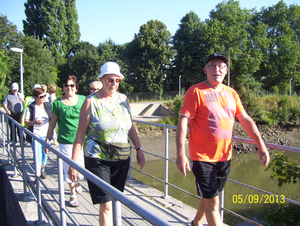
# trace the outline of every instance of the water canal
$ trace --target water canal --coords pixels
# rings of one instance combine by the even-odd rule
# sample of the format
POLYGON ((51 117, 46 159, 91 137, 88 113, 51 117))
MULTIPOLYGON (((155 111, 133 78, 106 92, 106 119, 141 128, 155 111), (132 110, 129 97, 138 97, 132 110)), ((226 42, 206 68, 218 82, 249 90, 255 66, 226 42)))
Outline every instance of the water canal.
MULTIPOLYGON (((248 154, 234 154, 232 161, 232 166, 229 178, 233 180, 247 184, 279 195, 283 195, 293 200, 300 201, 300 193, 299 184, 285 184, 281 187, 278 187, 276 179, 270 179, 271 170, 265 171, 266 167, 263 166, 259 160, 257 153, 250 153, 248 154)), ((228 181, 225 187, 225 208, 233 211, 241 215, 256 221, 264 225, 266 215, 270 209, 270 203, 283 203, 284 201, 277 197, 271 197, 242 186, 236 184, 228 181), (246 202, 241 204, 237 197, 244 198, 248 197, 246 202)), ((174 163, 170 161, 169 166, 169 182, 196 195, 196 191, 194 177, 192 172, 188 172, 186 178, 181 174, 174 163)), ((149 151, 153 150, 157 154, 164 155, 164 135, 159 136, 140 137, 142 143, 145 150, 149 151)), ((158 160, 152 157, 146 155, 146 163, 144 171, 160 179, 164 180, 164 160, 158 160)), ((169 195, 182 201, 195 208, 198 208, 198 200, 176 189, 169 187, 169 195)), ((165 186, 160 182, 137 172, 133 170, 133 177, 163 192, 165 186)), ((244 226, 253 225, 230 215, 225 213, 224 218, 224 222, 232 226, 244 226)), ((171 135, 169 139, 169 148, 170 158, 175 159, 175 136, 171 135)), ((284 152, 293 162, 300 162, 300 154, 284 152)), ((272 157, 276 151, 271 151, 272 157)), ((135 162, 132 166, 136 167, 135 162)))

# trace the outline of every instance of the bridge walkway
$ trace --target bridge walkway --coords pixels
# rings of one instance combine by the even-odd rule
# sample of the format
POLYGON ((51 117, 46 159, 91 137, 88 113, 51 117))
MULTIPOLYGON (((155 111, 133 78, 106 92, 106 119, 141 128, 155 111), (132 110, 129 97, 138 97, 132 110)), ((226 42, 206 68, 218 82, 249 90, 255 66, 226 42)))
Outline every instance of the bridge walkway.
MULTIPOLYGON (((166 220, 173 225, 189 225, 197 210, 171 197, 163 198, 162 199, 163 193, 142 183, 132 178, 127 180, 124 194, 134 201, 141 204, 156 215, 166 220)), ((37 206, 31 195, 24 195, 23 191, 22 176, 14 176, 14 168, 12 164, 7 162, 8 156, 4 153, 0 156, 1 160, 1 164, 3 164, 14 191, 28 224, 32 223, 32 226, 38 222, 41 225, 51 225, 47 223, 47 219, 43 214, 43 223, 38 221, 37 206)), ((65 206, 74 219, 78 222, 78 225, 98 225, 98 217, 99 205, 93 205, 89 194, 87 182, 88 181, 84 180, 80 182, 83 188, 83 193, 76 195, 79 202, 79 207, 75 208, 69 206, 69 199, 70 193, 68 184, 64 181, 65 197, 65 206)), ((49 178, 42 180, 42 181, 53 193, 57 200, 59 200, 57 159, 56 160, 56 155, 50 152, 48 156, 48 161, 45 170, 49 178)), ((42 198, 42 202, 49 217, 54 225, 60 225, 60 216, 59 205, 55 202, 51 196, 41 183, 42 198)), ((122 204, 121 210, 122 214, 122 225, 137 225, 142 226, 151 224, 144 220, 138 215, 122 204)), ((33 153, 30 145, 29 144, 24 148, 25 152, 25 157, 31 166, 33 165, 33 153)), ((36 187, 34 174, 29 174, 29 184, 34 190, 36 187)), ((67 225, 74 225, 68 216, 66 215, 67 225)), ((20 145, 16 147, 20 150, 20 145)), ((206 221, 202 222, 205 226, 206 221)))

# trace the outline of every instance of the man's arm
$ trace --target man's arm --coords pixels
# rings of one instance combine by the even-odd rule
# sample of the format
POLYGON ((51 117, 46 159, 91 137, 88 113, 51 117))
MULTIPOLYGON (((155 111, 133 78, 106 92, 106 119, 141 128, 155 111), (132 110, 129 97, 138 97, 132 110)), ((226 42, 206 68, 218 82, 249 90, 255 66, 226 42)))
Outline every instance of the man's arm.
POLYGON ((185 145, 186 137, 188 122, 189 118, 181 115, 178 122, 176 134, 176 139, 177 155, 176 164, 180 172, 182 172, 185 177, 186 175, 186 169, 191 170, 190 167, 189 162, 186 156, 185 151, 185 145))
POLYGON ((243 114, 236 116, 239 121, 250 137, 255 143, 258 147, 258 154, 261 162, 263 162, 263 165, 266 166, 269 164, 270 158, 269 153, 263 141, 259 131, 255 123, 251 117, 245 112, 243 114))
POLYGON ((5 110, 8 115, 11 115, 11 113, 8 109, 6 104, 3 104, 3 106, 5 110))

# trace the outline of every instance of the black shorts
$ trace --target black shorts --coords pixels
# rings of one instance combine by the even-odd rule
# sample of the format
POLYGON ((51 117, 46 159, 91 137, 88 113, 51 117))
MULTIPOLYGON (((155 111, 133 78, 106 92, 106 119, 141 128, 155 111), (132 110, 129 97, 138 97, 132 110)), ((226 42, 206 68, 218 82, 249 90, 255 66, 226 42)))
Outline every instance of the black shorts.
POLYGON ((210 162, 192 161, 192 170, 195 176, 197 189, 198 193, 201 197, 209 199, 214 197, 218 195, 223 190, 230 171, 230 168, 231 160, 223 162, 210 162))
MULTIPOLYGON (((85 157, 85 168, 109 184, 110 184, 119 190, 123 192, 124 190, 126 180, 130 164, 130 157, 126 160, 114 161, 108 161, 96 158, 85 157)), ((110 195, 90 181, 87 180, 91 197, 93 204, 105 203, 112 200, 111 194, 110 195)))

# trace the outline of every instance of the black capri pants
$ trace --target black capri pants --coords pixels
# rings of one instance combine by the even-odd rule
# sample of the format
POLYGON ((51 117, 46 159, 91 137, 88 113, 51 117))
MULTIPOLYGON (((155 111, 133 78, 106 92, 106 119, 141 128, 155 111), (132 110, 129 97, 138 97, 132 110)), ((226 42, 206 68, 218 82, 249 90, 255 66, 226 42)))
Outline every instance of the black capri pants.
MULTIPOLYGON (((127 160, 109 161, 96 158, 85 157, 85 168, 103 180, 117 189, 123 192, 124 190, 126 180, 130 164, 130 156, 127 160)), ((91 197, 93 204, 105 203, 111 201, 112 199, 111 195, 107 193, 103 190, 90 181, 87 180, 91 197)))

